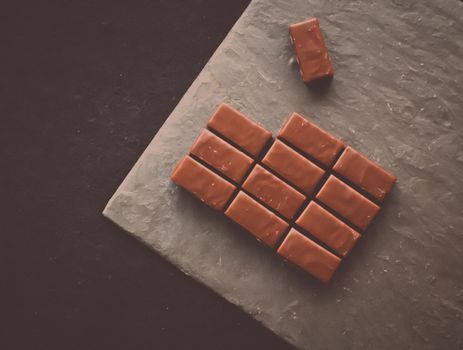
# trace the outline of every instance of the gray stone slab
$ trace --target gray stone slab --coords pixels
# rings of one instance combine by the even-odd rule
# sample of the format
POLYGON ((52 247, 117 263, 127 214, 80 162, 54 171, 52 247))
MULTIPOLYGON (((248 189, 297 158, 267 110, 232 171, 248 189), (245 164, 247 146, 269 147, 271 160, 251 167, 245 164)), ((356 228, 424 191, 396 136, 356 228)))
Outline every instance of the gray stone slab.
POLYGON ((462 349, 463 343, 463 104, 462 92, 463 72, 463 4, 458 1, 351 1, 255 0, 244 13, 170 116, 107 205, 104 215, 145 243, 189 275, 205 284, 296 346, 307 349, 462 349), (284 263, 270 251, 256 243, 243 231, 170 182, 169 176, 175 163, 185 154, 220 101, 229 102, 274 132, 292 111, 300 112, 369 156, 398 176, 398 183, 380 215, 328 285, 322 285, 314 279, 284 263), (330 87, 309 89, 301 81, 288 38, 287 25, 313 16, 319 18, 337 72, 330 87))

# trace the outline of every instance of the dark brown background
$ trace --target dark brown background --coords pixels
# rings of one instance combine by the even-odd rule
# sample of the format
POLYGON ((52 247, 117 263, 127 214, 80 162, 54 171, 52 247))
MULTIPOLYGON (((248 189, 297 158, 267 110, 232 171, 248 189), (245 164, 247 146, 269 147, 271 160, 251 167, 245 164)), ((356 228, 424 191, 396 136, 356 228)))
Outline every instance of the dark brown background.
POLYGON ((87 1, 3 2, 0 12, 0 82, 1 196, 0 203, 2 241, 0 245, 1 298, 0 319, 0 349, 244 349, 249 348, 288 349, 288 346, 245 314, 206 288, 195 282, 101 216, 104 205, 246 6, 250 0, 217 1, 213 0, 121 1, 87 1))

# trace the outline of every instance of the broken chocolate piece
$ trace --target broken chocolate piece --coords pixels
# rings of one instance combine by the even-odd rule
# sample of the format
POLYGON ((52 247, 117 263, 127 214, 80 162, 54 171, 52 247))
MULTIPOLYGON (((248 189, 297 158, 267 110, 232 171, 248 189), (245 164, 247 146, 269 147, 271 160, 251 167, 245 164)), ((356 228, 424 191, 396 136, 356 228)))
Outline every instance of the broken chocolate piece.
POLYGON ((238 183, 241 181, 253 162, 253 159, 249 157, 222 139, 206 129, 204 129, 189 152, 199 158, 232 180, 238 183))
POLYGON ((306 21, 289 26, 290 38, 294 47, 303 80, 306 83, 320 78, 334 75, 334 71, 332 65, 319 24, 318 19, 313 18, 306 21))
POLYGON ((241 187, 256 197, 261 201, 288 219, 291 219, 303 203, 306 197, 298 191, 268 171, 259 165, 256 165, 251 172, 241 187))
POLYGON ((355 225, 364 231, 376 215, 380 208, 374 203, 369 200, 352 188, 334 176, 332 174, 315 197, 320 201, 330 208, 355 225))
POLYGON ((258 156, 262 149, 271 138, 272 134, 261 126, 247 117, 243 114, 227 104, 222 103, 211 117, 207 125, 211 129, 217 132, 243 149, 255 157, 258 156))
POLYGON ((341 259, 327 250, 317 244, 296 230, 292 228, 277 251, 282 257, 298 266, 311 274, 323 282, 327 283, 329 281, 341 262, 341 259))
POLYGON ((279 140, 276 140, 264 157, 262 162, 288 181, 310 195, 325 173, 322 169, 289 147, 279 140))
POLYGON ((295 222, 298 225, 341 255, 344 256, 350 251, 360 237, 360 234, 340 220, 319 205, 312 200, 304 211, 295 222))
POLYGON ((385 196, 390 192, 396 180, 396 177, 388 172, 356 150, 349 146, 344 151, 332 169, 343 176, 370 194, 375 198, 380 201, 384 200, 385 196))
POLYGON ((343 142, 328 133, 310 122, 297 113, 293 113, 284 124, 279 133, 278 137, 286 141, 304 153, 309 155, 321 162, 326 166, 330 166, 344 146, 343 142))
POLYGON ((171 176, 172 181, 186 189, 208 205, 218 210, 222 210, 236 188, 235 186, 210 170, 187 155, 176 166, 171 176))
POLYGON ((271 247, 275 245, 283 233, 288 228, 288 224, 276 215, 253 199, 243 192, 241 190, 225 212, 225 215, 237 223, 256 237, 260 241, 271 247))

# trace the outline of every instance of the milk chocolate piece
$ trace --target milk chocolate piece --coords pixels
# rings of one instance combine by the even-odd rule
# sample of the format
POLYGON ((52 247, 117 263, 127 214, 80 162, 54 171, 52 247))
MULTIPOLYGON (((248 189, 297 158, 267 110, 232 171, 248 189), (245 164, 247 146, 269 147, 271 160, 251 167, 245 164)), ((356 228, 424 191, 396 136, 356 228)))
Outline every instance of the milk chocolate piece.
POLYGON ((273 247, 287 228, 288 228, 288 224, 273 213, 243 192, 241 190, 225 212, 225 215, 237 223, 256 237, 260 241, 269 246, 273 247))
POLYGON ((342 216, 353 224, 364 230, 365 230, 378 212, 380 208, 355 190, 334 176, 332 174, 323 186, 317 195, 316 198, 342 216))
POLYGON ((291 219, 303 203, 306 197, 302 194, 286 183, 259 165, 256 165, 251 172, 241 187, 252 194, 264 203, 288 219, 291 219))
POLYGON ((315 158, 326 166, 330 166, 338 154, 344 147, 344 143, 310 122, 297 113, 293 113, 285 123, 281 129, 278 136, 279 138, 283 139, 303 152, 315 158))
POLYGON ((222 210, 232 194, 236 187, 224 179, 190 157, 186 156, 176 166, 171 176, 172 181, 181 186, 196 196, 203 202, 217 210, 222 210))
POLYGON ((211 129, 217 132, 236 144, 255 157, 259 154, 265 145, 273 135, 261 126, 247 117, 243 114, 227 104, 222 103, 211 117, 207 125, 211 129))
POLYGON ((336 256, 303 235, 295 229, 291 229, 289 233, 277 251, 282 257, 300 267, 314 276, 323 282, 327 283, 329 281, 339 265, 341 260, 336 256))
POLYGON ((204 129, 190 150, 190 153, 196 156, 204 161, 221 173, 238 183, 241 181, 253 162, 253 159, 249 157, 225 141, 208 130, 204 129))
POLYGON ((319 167, 277 139, 263 159, 262 163, 268 166, 285 179, 302 190, 307 194, 311 194, 316 186, 319 182, 324 174, 324 170, 319 167))
POLYGON ((337 218, 319 205, 312 200, 304 211, 295 222, 298 225, 341 255, 344 256, 350 251, 360 237, 360 234, 337 218))
POLYGON ((334 72, 330 58, 320 29, 319 22, 315 17, 306 21, 289 26, 290 36, 300 67, 302 77, 305 83, 327 76, 333 76, 334 72))
POLYGON ((344 151, 336 163, 333 168, 336 172, 342 175, 353 183, 361 188, 370 194, 375 198, 380 201, 384 200, 385 196, 390 192, 396 180, 396 177, 388 172, 356 150, 349 146, 344 151))

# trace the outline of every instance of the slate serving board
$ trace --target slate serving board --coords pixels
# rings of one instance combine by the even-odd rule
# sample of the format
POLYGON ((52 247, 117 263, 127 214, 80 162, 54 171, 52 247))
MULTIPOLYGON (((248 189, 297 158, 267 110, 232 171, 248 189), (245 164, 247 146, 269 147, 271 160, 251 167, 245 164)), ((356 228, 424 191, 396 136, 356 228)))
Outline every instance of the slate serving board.
POLYGON ((463 41, 463 4, 458 1, 352 1, 254 0, 212 57, 104 209, 104 215, 145 243, 189 275, 205 284, 300 349, 461 349, 463 345, 463 41), (325 285, 281 261, 273 252, 260 245, 241 229, 170 182, 169 176, 175 164, 187 151, 217 105, 222 101, 230 103, 275 133, 285 118, 295 110, 375 160, 398 177, 398 183, 379 216, 337 272, 331 284, 325 285), (289 41, 287 25, 313 16, 319 18, 336 72, 332 83, 309 88, 302 83, 289 41))

